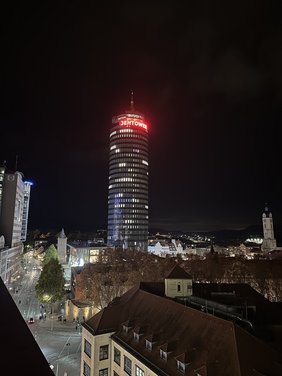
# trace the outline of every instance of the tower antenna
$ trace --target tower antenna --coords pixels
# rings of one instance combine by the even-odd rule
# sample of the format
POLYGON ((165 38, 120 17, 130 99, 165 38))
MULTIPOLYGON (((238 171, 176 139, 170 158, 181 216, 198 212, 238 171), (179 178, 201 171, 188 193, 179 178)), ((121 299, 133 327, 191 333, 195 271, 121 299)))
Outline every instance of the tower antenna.
POLYGON ((131 107, 130 106, 132 112, 133 110, 134 112, 134 102, 133 93, 134 95, 133 90, 131 90, 131 99, 130 103, 131 107))
POLYGON ((18 155, 16 155, 15 162, 15 171, 17 171, 18 161, 18 155))

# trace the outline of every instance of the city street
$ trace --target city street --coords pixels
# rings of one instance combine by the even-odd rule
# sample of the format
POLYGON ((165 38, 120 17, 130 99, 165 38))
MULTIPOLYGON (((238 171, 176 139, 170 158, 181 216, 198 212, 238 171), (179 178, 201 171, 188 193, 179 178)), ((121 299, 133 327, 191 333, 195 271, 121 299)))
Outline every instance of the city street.
POLYGON ((76 329, 76 325, 74 323, 58 321, 58 313, 51 314, 47 307, 43 307, 37 299, 35 295, 35 286, 40 274, 40 271, 36 262, 32 257, 29 256, 24 277, 15 285, 10 290, 12 296, 16 304, 48 362, 54 366, 53 371, 56 376, 78 376, 80 371, 80 354, 81 338, 80 327, 76 329), (34 323, 28 323, 31 317, 34 319, 34 323), (40 316, 45 317, 40 320, 40 316))

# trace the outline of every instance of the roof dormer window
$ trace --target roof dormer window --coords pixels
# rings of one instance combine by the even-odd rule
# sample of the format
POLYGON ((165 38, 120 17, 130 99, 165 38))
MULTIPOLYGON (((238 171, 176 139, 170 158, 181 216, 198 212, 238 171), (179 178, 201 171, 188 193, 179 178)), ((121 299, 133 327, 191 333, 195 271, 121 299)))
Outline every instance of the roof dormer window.
POLYGON ((122 329, 124 333, 128 333, 131 328, 132 328, 132 324, 131 320, 127 320, 126 322, 122 323, 122 329))
POLYGON ((166 352, 161 349, 160 350, 160 358, 164 360, 167 360, 167 352, 166 352))
POLYGON ((129 329, 129 327, 125 325, 123 325, 122 328, 123 328, 123 332, 128 333, 129 329))
POLYGON ((152 351, 153 345, 153 343, 151 341, 147 340, 145 340, 145 345, 147 350, 152 351))
POLYGON ((141 335, 135 332, 134 333, 134 341, 139 342, 140 336, 141 335))
POLYGON ((177 368, 181 373, 185 373, 186 367, 186 365, 182 362, 178 360, 177 361, 177 368))
POLYGON ((195 358, 195 349, 194 347, 191 351, 187 352, 187 351, 179 355, 175 358, 176 360, 176 364, 178 371, 179 371, 184 374, 186 373, 187 368, 195 358))

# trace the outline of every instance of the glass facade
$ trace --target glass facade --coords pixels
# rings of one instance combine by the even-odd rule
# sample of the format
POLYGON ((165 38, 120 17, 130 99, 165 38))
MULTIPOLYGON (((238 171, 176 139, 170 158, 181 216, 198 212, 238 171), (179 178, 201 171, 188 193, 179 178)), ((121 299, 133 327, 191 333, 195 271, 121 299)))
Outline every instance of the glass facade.
POLYGON ((28 181, 24 182, 24 198, 23 205, 22 222, 21 235, 21 239, 22 241, 26 241, 27 232, 28 218, 29 208, 30 194, 31 186, 34 185, 30 182, 26 182, 28 181))
POLYGON ((143 115, 133 111, 131 111, 113 118, 110 134, 110 143, 108 205, 108 244, 112 246, 117 246, 125 248, 146 251, 148 244, 148 177, 149 173, 148 152, 148 128, 143 115))
POLYGON ((5 172, 5 168, 4 166, 0 166, 0 214, 1 216, 2 200, 3 188, 4 178, 5 172))

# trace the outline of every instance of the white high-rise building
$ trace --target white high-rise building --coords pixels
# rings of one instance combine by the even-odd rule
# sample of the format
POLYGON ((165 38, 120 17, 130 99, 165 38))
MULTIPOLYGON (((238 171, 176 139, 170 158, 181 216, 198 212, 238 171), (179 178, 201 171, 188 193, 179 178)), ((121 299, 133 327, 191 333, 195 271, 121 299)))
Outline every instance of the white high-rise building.
POLYGON ((273 219, 272 214, 269 210, 268 206, 266 203, 265 210, 262 216, 263 228, 263 233, 264 237, 262 245, 262 249, 264 253, 266 253, 272 250, 277 247, 276 239, 274 238, 273 219))
POLYGON ((0 217, 1 215, 2 202, 3 192, 4 179, 5 171, 5 166, 0 166, 0 217))
POLYGON ((0 229, 1 235, 4 235, 5 241, 8 246, 12 247, 17 246, 21 244, 21 238, 22 222, 23 212, 24 194, 25 186, 23 180, 23 176, 21 172, 16 171, 15 173, 8 172, 4 174, 4 181, 2 195, 2 202, 0 222, 0 229))
POLYGON ((30 195, 31 187, 33 184, 32 182, 26 181, 24 183, 24 190, 23 209, 22 220, 21 239, 22 241, 26 241, 27 232, 28 218, 29 209, 30 195))
POLYGON ((22 241, 26 240, 27 223, 29 206, 30 190, 31 183, 25 182, 23 180, 23 174, 20 172, 7 172, 5 167, 0 167, 0 236, 3 236, 4 241, 4 245, 0 251, 0 275, 5 283, 9 283, 19 274, 21 263, 21 256, 23 249, 23 245, 22 241))

